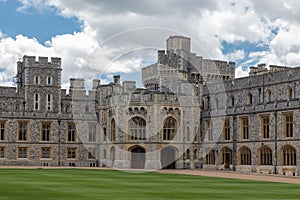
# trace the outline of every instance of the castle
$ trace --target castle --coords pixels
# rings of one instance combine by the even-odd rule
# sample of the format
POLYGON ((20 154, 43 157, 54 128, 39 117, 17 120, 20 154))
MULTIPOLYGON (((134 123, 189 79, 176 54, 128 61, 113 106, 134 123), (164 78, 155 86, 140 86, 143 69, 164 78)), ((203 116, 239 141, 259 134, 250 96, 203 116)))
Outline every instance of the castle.
POLYGON ((113 82, 103 85, 99 79, 94 79, 91 91, 85 91, 83 79, 71 78, 69 92, 61 88, 61 59, 41 57, 24 56, 17 64, 16 87, 0 87, 0 166, 70 166, 132 168, 159 169, 164 168, 194 168, 216 170, 228 170, 274 174, 291 175, 295 176, 300 175, 299 135, 300 101, 300 67, 293 68, 278 66, 269 66, 269 70, 263 63, 250 69, 249 77, 235 79, 235 62, 205 59, 191 52, 191 38, 180 36, 170 36, 167 40, 167 49, 158 51, 158 62, 142 69, 142 81, 145 88, 137 88, 134 81, 121 81, 119 75, 113 76, 113 82))

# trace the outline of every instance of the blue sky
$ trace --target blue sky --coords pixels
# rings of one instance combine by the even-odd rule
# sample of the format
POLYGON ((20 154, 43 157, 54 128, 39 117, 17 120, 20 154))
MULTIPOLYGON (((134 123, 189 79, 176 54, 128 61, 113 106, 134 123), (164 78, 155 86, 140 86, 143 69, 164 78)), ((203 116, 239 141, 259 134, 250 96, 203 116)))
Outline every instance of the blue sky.
POLYGON ((154 1, 150 0, 135 1, 131 0, 118 1, 114 0, 109 1, 101 0, 0 0, 0 85, 12 85, 11 81, 16 72, 16 61, 24 55, 47 56, 57 56, 63 59, 63 87, 67 87, 69 77, 81 77, 86 79, 86 85, 91 84, 93 78, 102 78, 104 82, 110 82, 113 74, 121 74, 125 79, 136 80, 140 83, 140 71, 143 66, 156 61, 156 50, 165 48, 165 41, 169 35, 186 35, 193 39, 192 50, 205 58, 236 61, 236 77, 246 76, 250 66, 260 63, 294 66, 300 66, 300 2, 296 0, 275 0, 271 2, 267 0, 205 0, 201 1, 189 0, 185 1, 175 0, 154 1))
POLYGON ((2 1, 0 4, 0 22, 0 29, 2 33, 7 35, 11 37, 15 37, 20 34, 27 36, 31 38, 36 38, 41 44, 49 40, 54 36, 67 33, 79 32, 81 29, 81 23, 76 17, 67 18, 57 15, 58 10, 54 7, 40 11, 32 7, 23 11, 17 11, 22 5, 19 1, 10 0, 8 1, 2 1))

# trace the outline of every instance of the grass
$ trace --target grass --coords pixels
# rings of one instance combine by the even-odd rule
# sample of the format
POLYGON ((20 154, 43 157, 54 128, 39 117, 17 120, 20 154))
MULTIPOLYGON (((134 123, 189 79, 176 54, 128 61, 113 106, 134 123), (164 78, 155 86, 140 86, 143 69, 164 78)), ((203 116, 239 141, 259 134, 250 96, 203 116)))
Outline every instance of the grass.
POLYGON ((43 200, 52 199, 72 200, 125 199, 197 199, 237 199, 241 200, 246 199, 300 199, 300 185, 242 180, 183 175, 154 173, 138 173, 107 170, 64 169, 0 169, 0 200, 34 200, 39 199, 43 200))

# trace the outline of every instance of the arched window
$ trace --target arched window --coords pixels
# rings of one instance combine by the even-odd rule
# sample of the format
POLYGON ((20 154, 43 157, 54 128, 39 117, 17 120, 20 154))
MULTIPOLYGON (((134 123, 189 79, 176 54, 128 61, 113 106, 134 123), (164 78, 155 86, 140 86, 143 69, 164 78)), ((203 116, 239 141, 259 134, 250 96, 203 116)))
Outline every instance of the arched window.
POLYGON ((71 109, 69 105, 66 105, 65 108, 65 113, 70 113, 71 111, 71 109))
POLYGON ((170 117, 169 117, 165 120, 163 128, 163 140, 173 140, 175 136, 176 132, 176 120, 174 118, 170 117))
POLYGON ((130 135, 131 140, 145 140, 146 138, 146 121, 142 118, 138 117, 134 117, 129 120, 130 135))
POLYGON ((252 98, 252 94, 250 93, 248 93, 247 98, 247 104, 252 104, 253 103, 252 98))
POLYGON ((272 93, 271 90, 268 89, 266 93, 266 101, 269 102, 273 101, 272 93))
POLYGON ((251 151, 250 149, 246 147, 242 147, 240 150, 240 165, 251 165, 251 151))
POLYGON ((46 79, 47 83, 46 81, 47 85, 52 85, 53 84, 52 81, 52 76, 47 76, 46 79))
POLYGON ((47 94, 47 110, 50 111, 52 110, 52 94, 47 94))
POLYGON ((190 150, 188 149, 186 150, 185 159, 188 159, 186 160, 190 159, 190 150))
POLYGON ((21 109, 21 107, 19 103, 16 103, 14 107, 15 112, 16 111, 20 111, 21 109))
POLYGON ((115 141, 116 135, 116 126, 115 121, 116 120, 112 119, 111 124, 111 141, 115 141))
POLYGON ((198 149, 194 149, 194 158, 193 156, 194 160, 196 160, 198 159, 198 149))
POLYGON ((214 150, 210 150, 209 153, 208 151, 205 157, 205 164, 210 165, 214 165, 215 163, 215 151, 214 150))
POLYGON ((272 151, 269 147, 265 146, 263 146, 259 151, 259 162, 257 162, 261 165, 272 165, 272 151))
POLYGON ((282 156, 281 162, 282 160, 282 165, 296 165, 297 161, 296 152, 295 148, 291 146, 287 146, 283 147, 281 152, 282 156))
POLYGON ((226 168, 230 167, 228 166, 232 164, 232 150, 227 147, 225 147, 221 150, 220 159, 220 164, 224 164, 225 165, 225 169, 226 168))
POLYGON ((40 108, 39 109, 40 105, 39 107, 40 99, 40 95, 37 93, 35 93, 34 96, 34 110, 39 110, 40 108))
POLYGON ((35 75, 34 78, 33 82, 34 80, 34 84, 37 84, 35 85, 40 84, 40 77, 37 75, 35 75))

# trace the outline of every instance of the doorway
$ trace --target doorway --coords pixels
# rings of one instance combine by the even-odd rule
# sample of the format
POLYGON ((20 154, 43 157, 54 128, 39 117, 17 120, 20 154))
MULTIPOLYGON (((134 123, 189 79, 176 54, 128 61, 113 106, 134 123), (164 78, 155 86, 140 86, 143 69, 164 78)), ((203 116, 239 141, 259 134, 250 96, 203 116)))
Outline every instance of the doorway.
POLYGON ((161 150, 161 161, 162 169, 175 169, 176 167, 176 151, 175 149, 170 147, 167 147, 161 150))
POLYGON ((144 169, 145 165, 145 149, 139 146, 137 146, 132 149, 131 150, 131 168, 138 169, 144 169))

